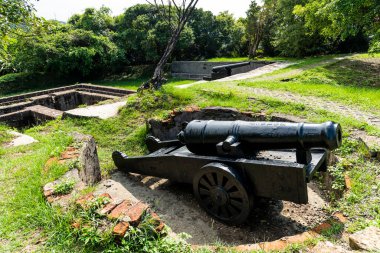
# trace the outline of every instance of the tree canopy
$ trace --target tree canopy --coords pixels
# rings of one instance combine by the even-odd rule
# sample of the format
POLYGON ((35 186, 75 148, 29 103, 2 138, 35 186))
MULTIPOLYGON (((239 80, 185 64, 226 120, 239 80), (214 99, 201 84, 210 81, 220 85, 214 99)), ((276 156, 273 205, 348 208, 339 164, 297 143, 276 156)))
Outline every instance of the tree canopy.
POLYGON ((25 27, 34 17, 33 13, 34 9, 32 3, 28 0, 0 0, 0 35, 3 36, 12 30, 18 28, 22 25, 25 27))
MULTIPOLYGON (((158 63, 173 33, 168 20, 163 19, 159 9, 149 4, 139 4, 128 8, 120 16, 112 16, 110 9, 106 7, 86 9, 82 14, 75 14, 66 23, 35 18, 33 7, 31 0, 0 0, 0 75, 15 72, 35 72, 51 74, 58 76, 71 75, 80 78, 96 78, 121 71, 128 65, 149 65, 158 63)), ((264 0, 260 5, 253 0, 246 17, 237 19, 227 11, 216 15, 200 8, 196 8, 184 26, 170 60, 200 60, 217 57, 246 56, 255 48, 255 53, 250 55, 258 57, 265 55, 273 56, 277 55, 297 57, 334 53, 366 51, 370 44, 370 52, 380 52, 380 5, 378 0, 264 0)), ((162 6, 168 14, 170 6, 162 6)), ((171 12, 171 17, 175 19, 175 12, 171 12)))

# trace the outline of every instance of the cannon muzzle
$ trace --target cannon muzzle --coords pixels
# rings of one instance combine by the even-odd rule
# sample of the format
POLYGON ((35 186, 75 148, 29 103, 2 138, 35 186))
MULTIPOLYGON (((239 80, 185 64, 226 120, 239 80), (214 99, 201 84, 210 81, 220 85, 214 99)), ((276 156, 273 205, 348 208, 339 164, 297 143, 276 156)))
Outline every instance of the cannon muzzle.
POLYGON ((297 123, 279 122, 258 122, 236 121, 208 121, 194 120, 187 124, 183 131, 179 132, 178 139, 193 153, 201 155, 228 155, 237 156, 253 154, 259 150, 280 149, 287 149, 308 150, 312 148, 324 148, 329 150, 333 150, 339 147, 342 141, 342 131, 340 125, 332 122, 327 122, 320 124, 297 123))

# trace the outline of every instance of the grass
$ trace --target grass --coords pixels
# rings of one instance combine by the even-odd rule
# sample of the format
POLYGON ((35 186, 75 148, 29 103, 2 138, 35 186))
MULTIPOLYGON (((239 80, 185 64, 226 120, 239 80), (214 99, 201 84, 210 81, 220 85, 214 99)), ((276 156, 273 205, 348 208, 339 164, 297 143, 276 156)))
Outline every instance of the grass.
MULTIPOLYGON (((123 240, 122 244, 114 244, 109 231, 100 234, 91 221, 95 214, 91 211, 83 213, 71 212, 64 214, 58 209, 51 206, 45 201, 41 191, 42 186, 58 178, 68 170, 71 165, 53 165, 47 171, 43 169, 46 161, 64 151, 73 141, 69 133, 76 132, 93 135, 96 139, 103 176, 107 176, 115 167, 109 155, 115 150, 120 150, 132 156, 143 154, 147 152, 144 142, 147 133, 146 120, 150 118, 166 118, 174 108, 181 110, 189 105, 196 105, 200 107, 213 106, 235 107, 240 110, 256 113, 266 113, 269 120, 272 113, 282 113, 305 117, 309 121, 321 122, 331 120, 341 122, 345 131, 345 143, 337 152, 342 161, 334 168, 330 168, 337 179, 336 188, 342 188, 344 174, 348 173, 352 180, 352 191, 333 201, 330 212, 341 210, 351 218, 347 228, 351 233, 371 224, 380 227, 380 217, 379 204, 380 186, 378 180, 380 176, 379 163, 366 157, 357 143, 348 140, 348 129, 358 128, 380 135, 380 130, 346 116, 327 111, 308 107, 298 102, 285 102, 280 99, 243 92, 237 87, 215 83, 198 84, 186 89, 179 89, 174 87, 191 81, 171 80, 160 92, 145 91, 141 94, 129 97, 127 105, 117 117, 105 120, 93 119, 68 119, 51 121, 45 124, 26 129, 25 133, 30 135, 40 142, 27 146, 10 148, 0 148, 0 214, 0 252, 19 252, 27 245, 39 240, 47 241, 43 245, 39 243, 39 250, 47 252, 93 252, 94 250, 108 252, 168 252, 179 251, 186 252, 191 250, 182 242, 177 242, 151 235, 148 216, 144 226, 130 232, 123 240), (91 226, 76 231, 71 228, 72 222, 78 219, 86 221, 91 226)), ((280 89, 291 83, 290 88, 294 93, 297 86, 304 85, 317 94, 321 85, 304 81, 283 83, 279 81, 268 84, 269 88, 280 89)), ((142 79, 134 81, 102 82, 101 84, 130 89, 138 87, 142 79)), ((359 89, 369 89, 368 96, 363 92, 361 97, 352 95, 349 99, 355 104, 375 92, 375 88, 361 87, 359 89)), ((329 87, 346 95, 347 89, 355 87, 325 83, 329 87)), ((314 64, 332 57, 309 59, 298 66, 307 69, 308 64, 314 64)), ((0 144, 11 138, 5 134, 9 127, 0 126, 0 144)), ((306 245, 291 245, 287 251, 294 252, 304 249, 306 245)), ((244 82, 244 86, 257 85, 250 81, 244 82)), ((333 235, 339 228, 335 228, 326 237, 333 235)), ((374 98, 366 104, 376 103, 374 98)), ((337 98, 327 97, 332 100, 337 98)))
MULTIPOLYGON (((102 81, 94 82, 94 84, 106 86, 111 86, 117 88, 122 88, 136 91, 142 84, 148 80, 150 79, 148 78, 139 78, 137 79, 129 79, 117 81, 102 81)), ((185 80, 173 78, 169 78, 167 84, 171 84, 178 85, 190 83, 195 82, 192 80, 185 80)))
MULTIPOLYGON (((65 83, 61 82, 57 83, 51 83, 47 84, 43 82, 34 84, 31 80, 29 84, 23 84, 20 86, 15 83, 8 86, 8 81, 9 83, 11 78, 5 76, 0 76, 0 98, 3 97, 17 95, 28 92, 32 92, 52 88, 56 88, 61 86, 70 85, 74 84, 76 82, 69 82, 65 83), (1 81, 4 81, 3 85, 1 81)), ((135 91, 145 82, 150 78, 147 77, 140 77, 136 78, 128 78, 120 80, 108 80, 96 81, 92 82, 93 84, 113 87, 117 88, 121 88, 135 91)), ((177 85, 185 84, 193 82, 192 80, 185 80, 173 78, 168 78, 168 84, 173 83, 177 85)), ((17 76, 17 74, 12 74, 12 76, 15 75, 17 76)))
POLYGON ((314 96, 348 105, 352 105, 375 114, 380 115, 380 77, 379 70, 380 62, 380 57, 376 58, 379 62, 377 66, 366 63, 355 59, 363 59, 364 57, 349 59, 338 62, 312 68, 308 66, 325 61, 332 58, 328 57, 311 59, 301 63, 294 65, 282 70, 276 71, 273 75, 281 73, 286 73, 296 69, 304 68, 304 71, 293 76, 275 80, 262 81, 248 80, 236 82, 237 86, 244 86, 274 90, 279 90, 291 92, 306 96, 314 96))

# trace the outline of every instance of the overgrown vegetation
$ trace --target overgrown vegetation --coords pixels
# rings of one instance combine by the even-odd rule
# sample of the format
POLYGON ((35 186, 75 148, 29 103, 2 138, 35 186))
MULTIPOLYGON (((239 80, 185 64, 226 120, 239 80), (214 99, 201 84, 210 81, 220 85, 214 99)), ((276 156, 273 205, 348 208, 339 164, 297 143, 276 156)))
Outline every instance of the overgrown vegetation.
MULTIPOLYGON (((182 252, 191 251, 186 244, 152 234, 149 217, 142 226, 129 232, 121 244, 114 244, 110 231, 98 232, 98 224, 92 223, 98 201, 94 203, 94 207, 81 214, 71 213, 65 215, 45 202, 41 190, 41 186, 56 179, 69 169, 69 165, 55 165, 46 170, 42 169, 47 160, 53 156, 58 156, 73 142, 68 133, 76 131, 92 135, 96 138, 103 176, 109 174, 115 167, 109 155, 115 150, 121 150, 132 156, 147 153, 144 141, 146 134, 145 121, 150 118, 166 118, 174 108, 181 110, 190 105, 202 107, 211 106, 221 106, 234 107, 240 110, 258 113, 266 112, 269 119, 272 112, 304 116, 308 121, 319 122, 333 120, 341 123, 345 132, 344 145, 336 152, 342 160, 334 167, 330 168, 336 178, 334 189, 342 191, 344 187, 343 181, 346 174, 350 176, 352 183, 351 191, 342 195, 342 199, 335 198, 329 211, 342 211, 351 219, 347 226, 350 232, 356 231, 371 224, 380 226, 379 200, 380 188, 378 180, 380 175, 379 162, 369 159, 359 144, 355 141, 348 139, 348 130, 355 128, 365 129, 379 135, 380 130, 346 116, 312 108, 296 102, 284 102, 277 98, 258 96, 239 88, 244 87, 218 83, 197 84, 186 89, 179 89, 175 87, 183 82, 172 82, 159 91, 145 91, 129 98, 127 105, 117 117, 105 120, 93 119, 69 119, 53 121, 24 131, 40 141, 30 146, 2 149, 0 163, 0 237, 3 238, 0 244, 1 251, 18 251, 35 240, 47 240, 45 244, 40 246, 44 251, 74 252, 91 252, 95 249, 101 249, 107 252, 122 252, 128 250, 135 252, 174 252, 179 246, 182 252), (90 224, 73 231, 72 225, 76 221, 90 224)), ((363 99, 369 99, 376 90, 368 88, 371 92, 363 93, 359 96, 354 94, 350 98, 354 105, 363 99)), ((293 85, 304 85, 317 94, 321 84, 302 82, 293 85)), ((293 252, 305 248, 305 245, 292 245, 287 252, 293 252)), ((349 87, 325 84, 329 87, 345 92, 349 87)), ((339 229, 334 227, 325 237, 333 236, 339 229)), ((269 87, 283 83, 283 81, 269 82, 269 87)), ((3 126, 0 131, 2 135, 8 128, 3 126)), ((254 83, 246 82, 246 85, 257 85, 254 83)), ((316 63, 312 61, 302 67, 316 63)), ((374 101, 368 100, 368 106, 374 101)), ((103 198, 100 202, 107 201, 103 198)))
MULTIPOLYGON (((171 8, 173 18, 166 20, 160 14, 160 9, 168 13, 170 8, 162 6, 158 9, 151 5, 139 4, 126 9, 123 14, 113 17, 107 7, 85 9, 84 14, 75 14, 65 23, 35 18, 31 1, 19 0, 17 1, 2 1, 0 12, 2 23, 0 29, 0 75, 12 73, 42 74, 60 80, 69 76, 72 81, 92 80, 116 73, 123 73, 126 66, 137 65, 155 64, 160 60, 169 39, 172 35, 169 23, 176 18, 175 7, 171 8)), ((195 9, 180 36, 171 60, 198 60, 219 57, 270 56, 284 56, 301 57, 321 54, 366 51, 371 43, 370 53, 378 52, 379 39, 378 18, 379 3, 372 1, 349 5, 348 10, 343 1, 335 1, 293 0, 265 0, 261 7, 253 1, 246 17, 236 19, 227 11, 216 15, 202 9, 195 9), (320 11, 314 12, 319 7, 320 11), (342 20, 342 16, 348 17, 342 20)))

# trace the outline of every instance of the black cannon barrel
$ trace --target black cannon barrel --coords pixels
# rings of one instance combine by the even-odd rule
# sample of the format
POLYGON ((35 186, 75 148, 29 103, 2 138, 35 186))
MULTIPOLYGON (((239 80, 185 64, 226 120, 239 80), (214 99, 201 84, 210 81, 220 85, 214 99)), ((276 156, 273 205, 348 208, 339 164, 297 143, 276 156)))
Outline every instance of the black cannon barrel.
POLYGON ((258 122, 236 121, 211 121, 194 120, 187 124, 184 130, 179 133, 178 139, 185 144, 190 151, 196 154, 211 155, 218 153, 217 146, 219 144, 223 150, 227 152, 235 145, 239 145, 245 153, 252 153, 258 150, 279 149, 295 149, 306 150, 312 148, 325 148, 331 150, 338 148, 341 144, 342 138, 342 131, 340 125, 332 122, 327 122, 320 124, 299 123, 277 122, 258 122))

